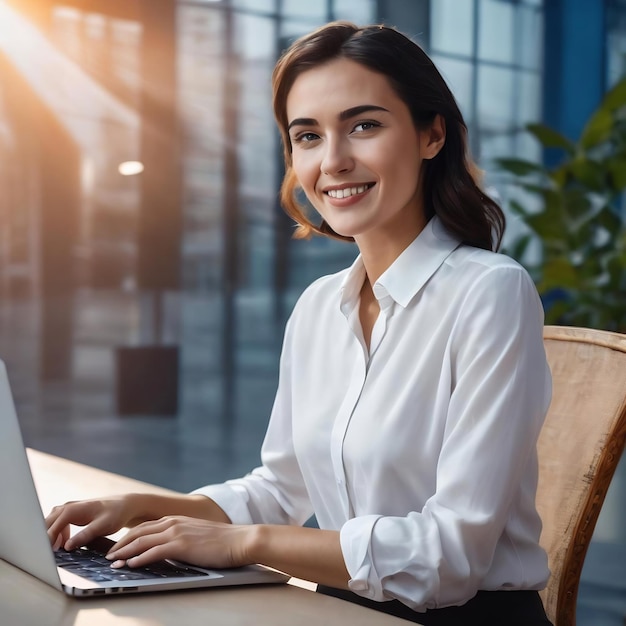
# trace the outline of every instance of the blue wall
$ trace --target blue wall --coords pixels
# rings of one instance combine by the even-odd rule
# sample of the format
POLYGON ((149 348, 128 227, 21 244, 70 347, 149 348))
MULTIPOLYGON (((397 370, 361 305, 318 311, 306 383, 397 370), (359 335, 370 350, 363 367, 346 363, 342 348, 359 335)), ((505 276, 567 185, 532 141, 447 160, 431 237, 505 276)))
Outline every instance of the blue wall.
MULTIPOLYGON (((545 0, 544 65, 544 98, 543 115, 545 123, 573 140, 578 138, 586 121, 602 99, 606 86, 605 52, 606 46, 605 2, 601 0, 545 0)), ((549 162, 556 158, 548 152, 545 159, 549 162)))

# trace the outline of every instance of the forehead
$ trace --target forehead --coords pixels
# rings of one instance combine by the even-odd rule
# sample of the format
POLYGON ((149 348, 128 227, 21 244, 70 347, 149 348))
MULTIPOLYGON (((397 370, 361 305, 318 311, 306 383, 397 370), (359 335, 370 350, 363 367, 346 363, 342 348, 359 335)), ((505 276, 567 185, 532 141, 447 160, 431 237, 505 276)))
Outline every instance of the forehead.
POLYGON ((288 121, 302 117, 318 119, 323 114, 331 114, 364 104, 374 104, 388 108, 404 107, 404 103, 398 96, 385 76, 348 59, 336 59, 306 71, 297 77, 288 94, 286 105, 288 121))

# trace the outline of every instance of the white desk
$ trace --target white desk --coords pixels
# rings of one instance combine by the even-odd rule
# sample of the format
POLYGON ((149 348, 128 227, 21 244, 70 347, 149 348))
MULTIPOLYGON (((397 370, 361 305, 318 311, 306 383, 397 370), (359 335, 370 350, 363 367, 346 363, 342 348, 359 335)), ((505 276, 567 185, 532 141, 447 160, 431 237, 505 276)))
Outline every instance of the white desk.
MULTIPOLYGON (((142 596, 72 599, 5 562, 0 560, 0 624, 8 626, 183 626, 190 624, 205 624, 213 626, 349 626, 402 626, 410 622, 330 597, 312 592, 310 584, 295 580, 286 585, 251 586, 148 594, 142 596)), ((35 451, 29 450, 29 459, 43 510, 47 512, 53 505, 69 500, 103 496, 131 491, 162 493, 166 490, 144 483, 35 451)))

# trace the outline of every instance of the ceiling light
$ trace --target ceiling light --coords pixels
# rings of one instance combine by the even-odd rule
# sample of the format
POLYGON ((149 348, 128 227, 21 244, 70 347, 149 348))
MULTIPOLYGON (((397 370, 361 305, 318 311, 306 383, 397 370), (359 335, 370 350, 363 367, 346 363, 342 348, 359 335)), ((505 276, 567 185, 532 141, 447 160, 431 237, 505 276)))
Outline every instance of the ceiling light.
POLYGON ((136 175, 144 171, 144 164, 138 161, 127 161, 122 163, 118 166, 118 170, 121 175, 128 176, 136 175))

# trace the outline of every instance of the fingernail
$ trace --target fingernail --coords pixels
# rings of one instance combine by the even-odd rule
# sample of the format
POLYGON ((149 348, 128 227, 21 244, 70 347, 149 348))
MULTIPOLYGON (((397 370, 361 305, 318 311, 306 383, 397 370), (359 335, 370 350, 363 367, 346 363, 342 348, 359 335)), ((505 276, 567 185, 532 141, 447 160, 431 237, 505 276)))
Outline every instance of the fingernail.
POLYGON ((126 564, 127 563, 123 560, 117 560, 113 562, 110 567, 113 568, 120 568, 125 566, 126 564))
POLYGON ((110 552, 105 555, 105 558, 109 560, 114 560, 115 558, 115 552, 110 552))

